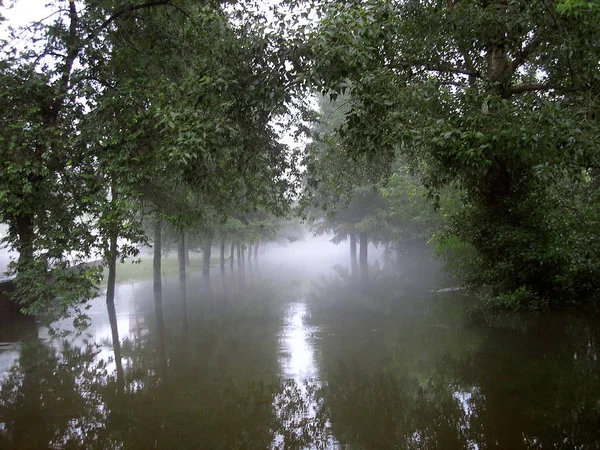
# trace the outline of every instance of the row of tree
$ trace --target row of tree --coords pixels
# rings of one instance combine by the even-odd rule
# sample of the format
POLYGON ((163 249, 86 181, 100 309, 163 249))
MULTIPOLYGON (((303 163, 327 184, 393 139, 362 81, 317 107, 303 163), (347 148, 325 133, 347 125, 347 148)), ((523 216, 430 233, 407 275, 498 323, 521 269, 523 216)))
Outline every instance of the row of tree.
POLYGON ((57 0, 49 4, 49 18, 12 32, 3 46, 0 73, 0 220, 10 226, 6 243, 18 252, 16 296, 30 312, 44 311, 59 293, 62 309, 91 295, 100 271, 78 263, 99 257, 109 269, 109 287, 114 286, 117 260, 136 253, 136 244, 150 241, 142 221, 167 222, 179 231, 204 226, 205 238, 216 239, 210 224, 235 224, 236 215, 262 210, 279 216, 288 212, 300 187, 305 193, 303 205, 331 207, 340 197, 365 203, 370 212, 355 224, 339 215, 337 221, 352 225, 337 234, 369 232, 383 200, 390 205, 398 233, 409 234, 412 226, 428 214, 420 201, 406 203, 424 193, 438 206, 448 194, 453 198, 442 240, 471 248, 474 256, 464 275, 469 285, 490 287, 510 304, 575 301, 600 290, 600 275, 598 133, 600 34, 597 2, 543 0, 532 3, 497 0, 366 0, 355 2, 285 2, 268 10, 260 4, 181 0, 57 0), (282 145, 279 130, 309 113, 306 93, 317 90, 335 100, 344 96, 338 117, 325 125, 330 142, 301 154, 282 145))
MULTIPOLYGON (((274 122, 292 106, 294 88, 284 67, 290 49, 282 43, 277 29, 269 28, 256 8, 243 8, 218 2, 172 1, 84 1, 62 0, 49 3, 47 19, 12 31, 3 48, 0 70, 2 115, 0 137, 0 220, 9 226, 6 244, 20 253, 11 269, 17 276, 15 296, 29 312, 38 313, 55 304, 56 294, 61 298, 61 312, 91 296, 102 270, 82 263, 99 258, 108 269, 108 301, 113 299, 117 261, 137 253, 137 245, 150 241, 143 224, 149 219, 156 223, 154 234, 167 222, 181 233, 190 228, 202 229, 209 250, 213 237, 236 242, 246 230, 239 220, 251 213, 260 221, 259 207, 279 216, 286 211, 293 184, 294 161, 279 141, 274 122)), ((271 230, 254 230, 251 241, 269 234, 271 230)), ((156 247, 160 250, 160 237, 155 234, 156 247)))

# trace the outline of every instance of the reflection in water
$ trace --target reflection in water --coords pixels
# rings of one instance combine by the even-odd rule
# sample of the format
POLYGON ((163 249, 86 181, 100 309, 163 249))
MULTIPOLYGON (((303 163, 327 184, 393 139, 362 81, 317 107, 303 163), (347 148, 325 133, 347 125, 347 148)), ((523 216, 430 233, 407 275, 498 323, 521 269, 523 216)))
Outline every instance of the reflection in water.
POLYGON ((297 302, 289 305, 285 315, 283 328, 280 339, 282 351, 282 355, 280 359, 282 370, 282 377, 289 379, 293 379, 297 381, 304 381, 318 378, 318 370, 315 360, 315 350, 311 338, 317 330, 313 327, 309 327, 306 322, 307 308, 305 303, 297 302))
POLYGON ((37 339, 7 346, 0 354, 0 372, 4 373, 0 388, 0 448, 155 449, 353 449, 600 448, 600 330, 595 321, 585 317, 559 316, 509 322, 503 327, 477 327, 464 322, 464 293, 434 293, 424 279, 424 270, 414 262, 393 273, 371 265, 368 282, 362 287, 351 275, 351 267, 338 268, 337 276, 315 280, 296 271, 270 270, 261 262, 261 273, 248 271, 243 291, 241 274, 225 273, 223 280, 214 279, 212 289, 192 274, 182 286, 176 276, 166 279, 162 289, 153 293, 152 281, 117 286, 115 316, 109 317, 103 298, 91 304, 92 325, 84 335, 52 340, 41 333, 37 339), (117 394, 123 377, 125 395, 117 394), (116 364, 118 359, 122 359, 122 376, 116 364), (121 358, 115 355, 120 338, 121 358))
POLYGON ((158 358, 159 376, 164 380, 167 376, 168 368, 166 352, 165 331, 162 294, 162 288, 154 287, 154 303, 155 311, 158 346, 157 352, 158 358))
POLYGON ((318 328, 308 325, 308 314, 306 302, 293 302, 288 305, 284 318, 284 322, 280 337, 280 354, 281 375, 283 379, 282 390, 275 398, 273 404, 277 420, 280 424, 280 429, 276 434, 271 448, 276 449, 301 448, 318 448, 329 449, 338 448, 337 443, 331 434, 331 426, 324 413, 322 400, 320 394, 322 386, 316 361, 314 341, 317 337, 318 328))
POLYGON ((107 302, 107 311, 111 328, 112 342, 114 354, 114 361, 116 366, 117 380, 117 386, 119 393, 123 392, 125 382, 122 362, 121 347, 121 342, 119 336, 116 312, 114 301, 107 302))
POLYGON ((16 343, 0 343, 0 380, 2 380, 8 376, 10 369, 19 358, 20 350, 20 344, 16 343))

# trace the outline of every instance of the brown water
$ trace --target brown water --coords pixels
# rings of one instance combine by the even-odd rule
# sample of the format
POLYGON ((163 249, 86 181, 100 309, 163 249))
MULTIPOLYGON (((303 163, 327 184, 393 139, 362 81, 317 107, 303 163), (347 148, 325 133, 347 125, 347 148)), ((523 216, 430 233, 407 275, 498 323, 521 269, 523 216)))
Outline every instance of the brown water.
POLYGON ((340 267, 337 271, 288 269, 282 264, 263 264, 211 276, 210 282, 192 273, 182 289, 177 278, 166 278, 161 293, 153 293, 151 280, 119 284, 117 292, 116 315, 118 342, 114 338, 103 298, 94 301, 89 312, 92 324, 82 335, 50 340, 46 329, 40 326, 22 335, 21 341, 0 343, 0 449, 84 448, 89 449, 438 449, 600 448, 600 376, 598 356, 600 333, 597 319, 562 315, 504 320, 502 326, 477 326, 465 321, 466 306, 472 301, 461 292, 430 292, 441 284, 432 277, 423 277, 423 268, 408 270, 370 268, 369 281, 365 284, 340 267))

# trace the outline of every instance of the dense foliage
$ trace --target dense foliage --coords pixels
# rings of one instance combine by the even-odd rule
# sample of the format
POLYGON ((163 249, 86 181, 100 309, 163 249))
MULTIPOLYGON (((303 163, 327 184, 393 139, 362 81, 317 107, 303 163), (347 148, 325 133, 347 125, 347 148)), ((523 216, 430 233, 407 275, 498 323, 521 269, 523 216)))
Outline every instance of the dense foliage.
POLYGON ((582 2, 428 1, 398 1, 332 2, 323 6, 319 28, 311 37, 311 50, 315 56, 313 70, 319 74, 319 87, 333 99, 340 95, 348 94, 350 107, 338 134, 342 146, 359 161, 389 168, 400 156, 434 197, 449 187, 460 192, 461 208, 451 216, 445 239, 473 246, 477 254, 464 274, 467 284, 488 287, 509 306, 551 304, 560 305, 578 301, 599 290, 600 249, 597 237, 598 205, 598 72, 600 28, 593 2, 583 8, 582 2))
POLYGON ((267 223, 254 227, 247 224, 264 222, 264 215, 289 213, 301 186, 303 214, 326 208, 320 231, 333 231, 340 240, 359 232, 377 242, 436 241, 448 256, 448 249, 470 249, 462 274, 467 285, 485 288, 509 307, 571 304, 598 292, 600 276, 598 131, 600 36, 597 2, 571 0, 527 2, 500 0, 366 0, 358 2, 283 2, 270 8, 259 3, 176 0, 58 1, 50 2, 48 18, 12 32, 4 44, 0 64, 0 220, 10 228, 6 243, 20 255, 11 270, 17 275, 17 297, 30 312, 47 311, 58 294, 64 310, 88 296, 100 272, 79 263, 98 258, 114 272, 116 259, 136 254, 135 244, 148 242, 147 216, 160 225, 164 219, 180 234, 187 228, 208 246, 215 239, 252 243, 271 234, 267 223), (283 128, 304 131, 309 92, 328 96, 320 102, 321 117, 303 157, 280 142, 283 128))
POLYGON ((278 139, 273 122, 294 103, 289 76, 283 70, 288 49, 279 43, 278 31, 267 27, 252 5, 243 12, 218 2, 164 1, 152 2, 120 1, 57 1, 50 4, 48 19, 14 31, 4 44, 1 66, 2 129, 0 195, 0 220, 10 226, 6 243, 21 255, 11 269, 17 276, 17 298, 30 313, 46 311, 58 292, 63 300, 62 314, 72 304, 90 295, 100 272, 81 263, 98 257, 114 272, 115 260, 136 254, 135 244, 148 242, 143 227, 144 214, 167 219, 180 229, 204 222, 200 227, 210 231, 212 222, 222 223, 232 211, 249 212, 260 206, 280 215, 287 210, 294 183, 295 162, 278 139))

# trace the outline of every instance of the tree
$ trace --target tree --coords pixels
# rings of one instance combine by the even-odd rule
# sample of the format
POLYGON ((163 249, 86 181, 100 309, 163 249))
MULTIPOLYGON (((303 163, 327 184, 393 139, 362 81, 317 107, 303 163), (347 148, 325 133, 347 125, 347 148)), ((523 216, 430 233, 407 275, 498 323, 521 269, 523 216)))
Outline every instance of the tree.
POLYGON ((60 294, 64 307, 91 294, 99 273, 78 263, 99 256, 109 267, 109 278, 113 281, 117 257, 123 258, 135 252, 133 244, 145 241, 141 219, 148 204, 153 215, 173 219, 181 229, 203 218, 204 204, 220 215, 234 207, 248 211, 260 205, 278 213, 286 211, 294 181, 295 161, 279 141, 272 121, 286 113, 293 102, 293 82, 284 69, 290 50, 273 30, 266 29, 251 12, 244 15, 217 2, 204 5, 186 0, 151 2, 52 2, 52 17, 20 32, 29 33, 31 44, 24 52, 8 48, 0 65, 1 101, 7 114, 2 117, 2 178, 0 182, 0 220, 9 224, 7 243, 21 255, 13 270, 17 275, 17 296, 31 312, 41 311, 60 294), (177 210, 169 200, 175 197, 187 208, 177 210), (238 14, 235 26, 229 14, 238 14))
POLYGON ((598 217, 593 187, 598 145, 596 110, 599 81, 595 72, 600 55, 598 22, 589 16, 558 15, 555 1, 525 3, 499 0, 478 2, 448 1, 375 1, 325 4, 319 30, 312 35, 313 69, 321 89, 335 95, 351 92, 351 108, 347 116, 344 140, 367 159, 391 165, 398 153, 406 158, 434 197, 444 186, 453 185, 463 194, 463 209, 453 217, 451 234, 474 246, 479 253, 468 278, 472 284, 494 286, 497 293, 515 292, 523 288, 534 296, 558 299, 577 298, 598 288, 591 280, 597 279, 600 252, 592 233, 596 218, 583 227, 583 218, 598 217), (579 240, 590 243, 584 251, 579 240), (584 213, 576 207, 587 203, 584 213), (576 191, 576 198, 566 193, 576 191), (561 245, 567 235, 568 245, 561 245))

